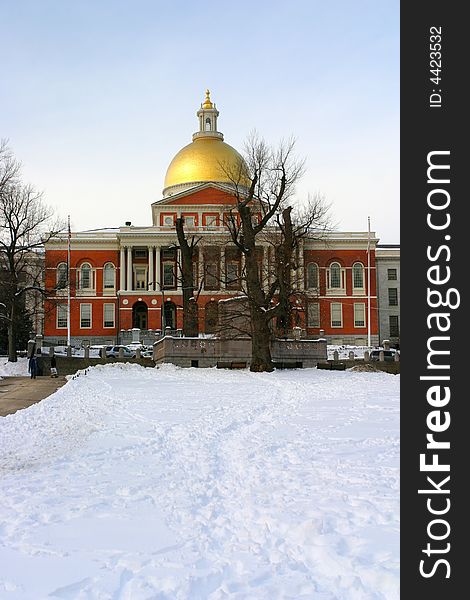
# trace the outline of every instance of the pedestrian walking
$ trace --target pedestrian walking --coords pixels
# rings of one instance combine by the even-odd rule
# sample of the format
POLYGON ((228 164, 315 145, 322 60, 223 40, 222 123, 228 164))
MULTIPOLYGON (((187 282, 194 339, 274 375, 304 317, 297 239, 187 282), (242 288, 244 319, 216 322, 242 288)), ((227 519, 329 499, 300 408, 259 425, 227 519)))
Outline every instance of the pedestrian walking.
POLYGON ((28 371, 30 372, 31 376, 32 379, 36 379, 38 372, 38 362, 36 356, 33 355, 29 360, 28 371))
POLYGON ((50 361, 51 373, 51 377, 53 378, 57 378, 58 376, 58 374, 56 360, 55 356, 52 356, 50 361))

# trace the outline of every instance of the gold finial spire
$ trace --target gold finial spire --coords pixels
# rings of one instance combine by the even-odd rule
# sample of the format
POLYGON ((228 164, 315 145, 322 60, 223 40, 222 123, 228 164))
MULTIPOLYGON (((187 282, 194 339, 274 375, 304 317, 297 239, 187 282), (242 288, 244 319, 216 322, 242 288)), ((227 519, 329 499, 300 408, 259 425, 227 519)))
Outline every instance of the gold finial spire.
POLYGON ((209 89, 206 89, 206 93, 205 91, 206 97, 204 103, 202 104, 202 108, 205 109, 211 109, 213 108, 213 104, 211 101, 210 97, 210 93, 209 89))

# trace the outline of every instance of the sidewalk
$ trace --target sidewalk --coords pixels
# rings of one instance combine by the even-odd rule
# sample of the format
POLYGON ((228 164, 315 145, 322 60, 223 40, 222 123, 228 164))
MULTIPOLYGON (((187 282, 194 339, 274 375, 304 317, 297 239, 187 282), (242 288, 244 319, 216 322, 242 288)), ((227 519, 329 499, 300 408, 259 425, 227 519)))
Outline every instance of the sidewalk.
POLYGON ((52 394, 63 385, 67 382, 65 377, 52 378, 48 376, 44 376, 38 377, 34 380, 29 377, 21 376, 11 376, 0 380, 0 417, 15 413, 18 410, 29 407, 33 404, 38 402, 52 394))

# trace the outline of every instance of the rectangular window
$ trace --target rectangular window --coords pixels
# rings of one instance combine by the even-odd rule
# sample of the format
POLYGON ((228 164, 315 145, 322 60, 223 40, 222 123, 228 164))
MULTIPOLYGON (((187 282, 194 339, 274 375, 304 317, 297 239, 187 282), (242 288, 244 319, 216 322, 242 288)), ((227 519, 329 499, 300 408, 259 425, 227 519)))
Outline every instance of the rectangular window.
POLYGON ((355 303, 354 306, 354 327, 365 327, 365 304, 363 303, 355 303))
POLYGON ((115 271, 114 266, 106 265, 103 272, 104 273, 103 277, 104 281, 104 288, 107 289, 114 289, 115 285, 115 271))
POLYGON ((81 269, 81 273, 80 288, 84 290, 87 290, 92 288, 91 281, 91 270, 89 269, 81 269))
POLYGON ((66 263, 61 263, 57 268, 57 288, 59 289, 63 289, 67 287, 68 279, 68 268, 66 263))
POLYGON ((114 328, 115 324, 115 305, 111 303, 105 303, 103 311, 103 323, 105 328, 114 328))
POLYGON ((135 289, 138 290, 145 290, 147 286, 146 285, 146 267, 135 267, 135 289))
POLYGON ((92 304, 80 304, 80 328, 91 328, 92 318, 92 304))
POLYGON ((175 284, 175 264, 172 260, 171 262, 163 262, 163 283, 164 287, 172 289, 176 287, 175 284))
POLYGON ((320 326, 320 316, 319 303, 308 303, 308 327, 319 328, 320 326))
POLYGON ((399 317, 396 315, 391 315, 390 314, 389 319, 390 337, 399 337, 399 317))
POLYGON ((204 215, 204 224, 207 226, 216 226, 217 224, 217 215, 204 215))
POLYGON ((397 269, 395 268, 389 268, 388 271, 388 280, 397 280, 397 269))
POLYGON ((389 306, 398 306, 398 292, 397 288, 389 288, 388 290, 389 302, 389 306))
POLYGON ((205 264, 205 275, 204 286, 206 290, 214 290, 219 289, 218 263, 214 262, 209 262, 205 264))
POLYGON ((230 289, 237 289, 240 287, 239 282, 239 262, 226 262, 226 287, 230 289))
POLYGON ((175 224, 176 218, 176 214, 170 214, 166 213, 168 214, 162 214, 161 217, 161 225, 162 225, 166 227, 173 227, 175 224))
POLYGON ((147 258, 147 250, 143 249, 135 249, 133 250, 134 258, 147 258))
POLYGON ((67 326, 67 314, 68 312, 67 305, 58 305, 57 308, 57 328, 66 328, 67 326))
POLYGON ((331 313, 331 327, 336 327, 334 328, 342 327, 343 320, 342 317, 342 304, 340 303, 331 303, 330 307, 331 313))

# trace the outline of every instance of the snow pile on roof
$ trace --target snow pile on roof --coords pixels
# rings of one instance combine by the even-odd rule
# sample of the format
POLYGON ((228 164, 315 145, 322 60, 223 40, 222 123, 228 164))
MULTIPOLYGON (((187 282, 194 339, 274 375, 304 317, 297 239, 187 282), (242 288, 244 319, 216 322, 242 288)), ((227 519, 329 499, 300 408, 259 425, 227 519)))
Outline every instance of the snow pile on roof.
POLYGON ((0 520, 2 524, 0 596, 17 600, 45 598, 87 598, 232 599, 398 600, 398 542, 399 376, 308 369, 267 374, 209 369, 178 369, 170 364, 150 370, 129 363, 93 367, 40 403, 0 420, 0 520))

